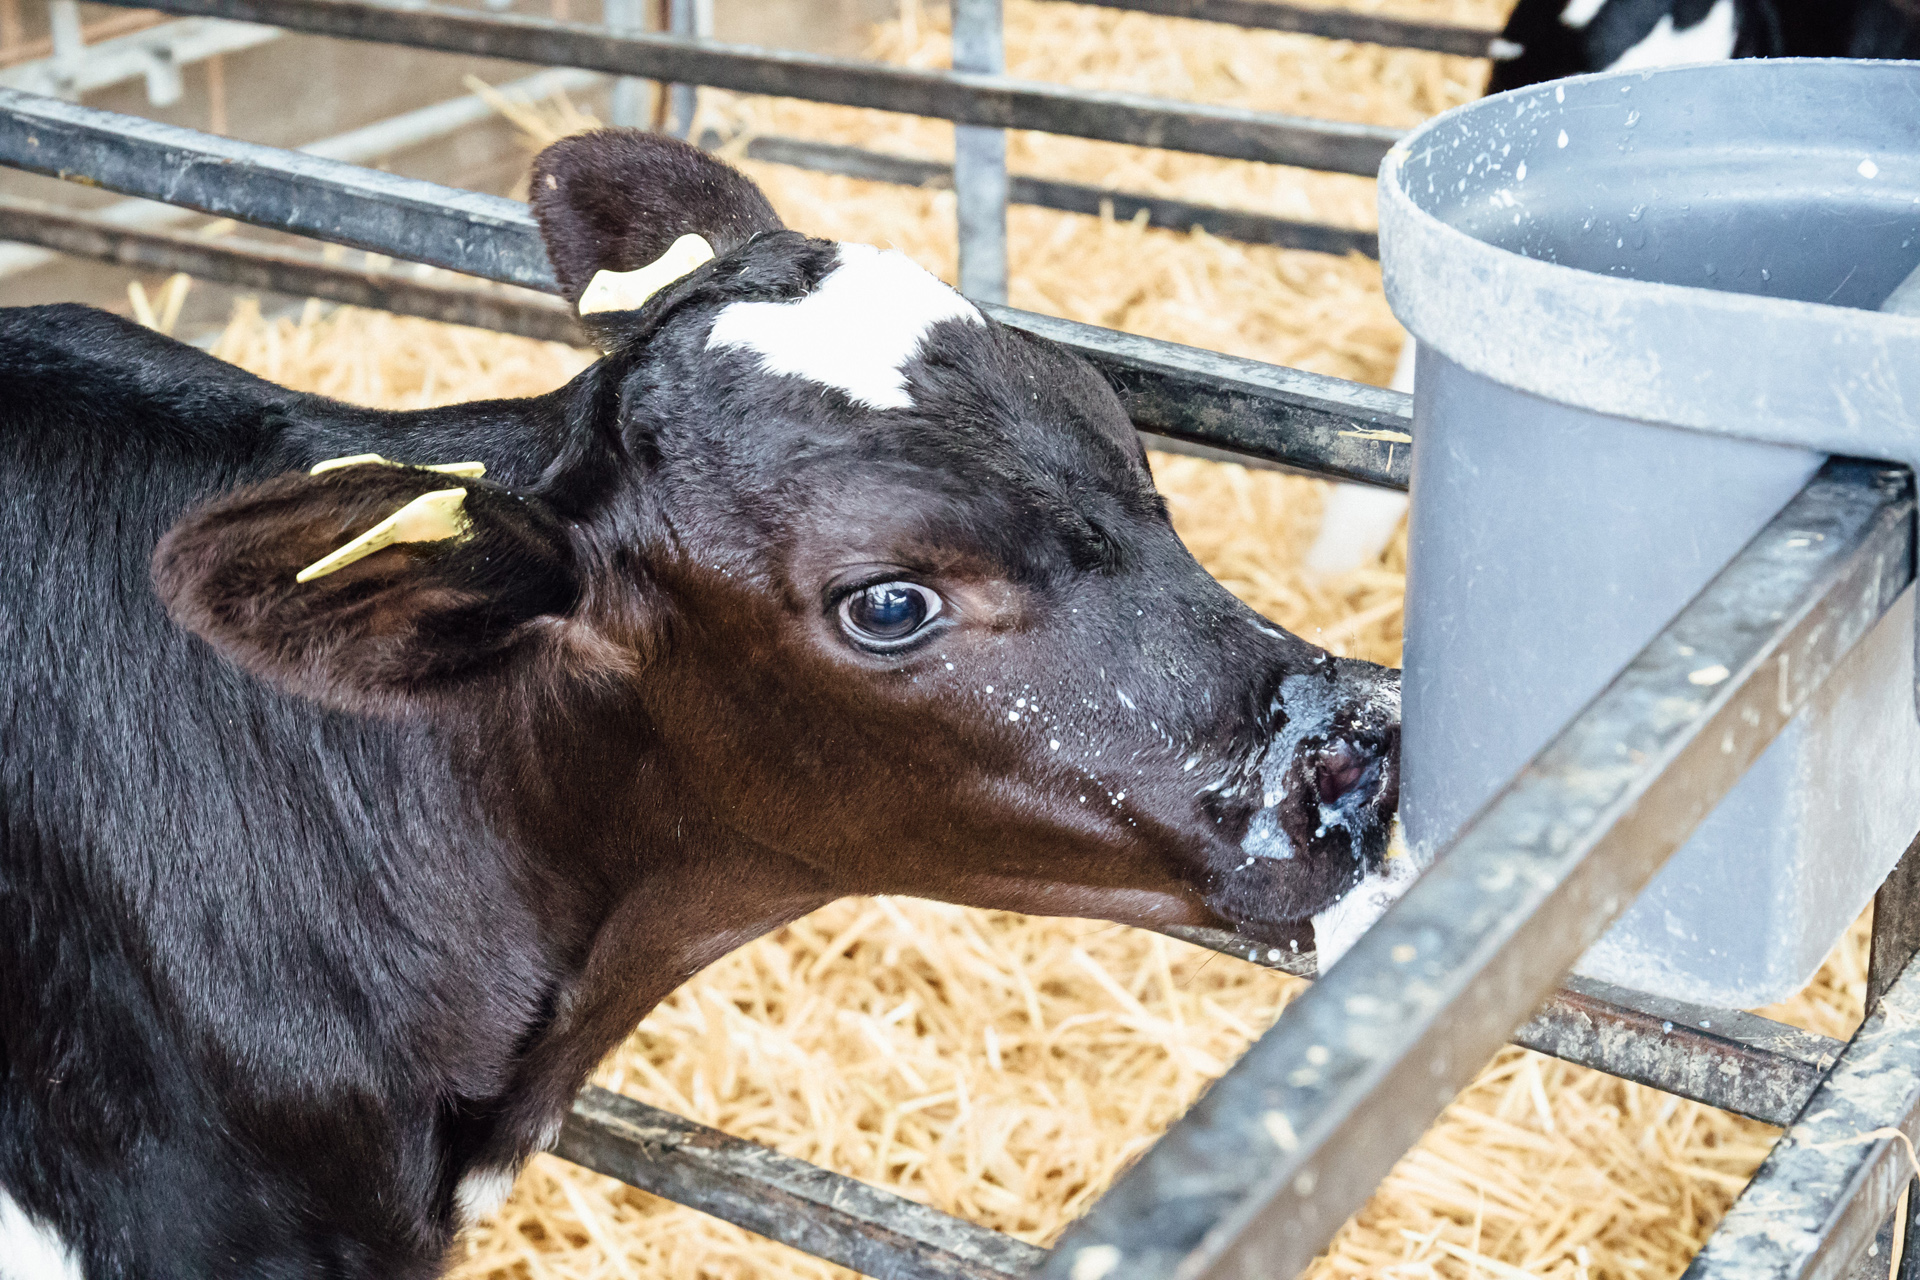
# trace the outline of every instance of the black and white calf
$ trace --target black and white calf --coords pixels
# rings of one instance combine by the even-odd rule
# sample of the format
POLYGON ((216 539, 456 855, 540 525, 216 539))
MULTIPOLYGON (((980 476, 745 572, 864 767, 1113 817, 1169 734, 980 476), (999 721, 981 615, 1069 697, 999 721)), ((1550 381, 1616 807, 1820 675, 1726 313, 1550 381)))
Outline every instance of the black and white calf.
POLYGON ((487 1208, 555 1129, 585 1075, 659 998, 730 949, 843 894, 881 892, 1145 924, 1224 923, 1279 946, 1310 946, 1310 920, 1378 881, 1397 790, 1397 675, 1327 654, 1268 625, 1207 577, 1174 536, 1134 431, 1103 379, 1071 353, 996 324, 901 255, 786 232, 746 178, 670 139, 608 131, 558 143, 536 163, 534 201, 556 270, 607 354, 551 395, 414 412, 372 412, 285 390, 113 316, 72 306, 0 311, 0 662, 0 1273, 14 1280, 433 1275, 459 1222, 487 1208))
POLYGON ((1753 57, 1835 57, 1905 59, 1920 55, 1920 4, 1912 0, 1518 0, 1502 33, 1518 55, 1494 64, 1487 91, 1497 92, 1576 74, 1606 70, 1655 67, 1753 57))

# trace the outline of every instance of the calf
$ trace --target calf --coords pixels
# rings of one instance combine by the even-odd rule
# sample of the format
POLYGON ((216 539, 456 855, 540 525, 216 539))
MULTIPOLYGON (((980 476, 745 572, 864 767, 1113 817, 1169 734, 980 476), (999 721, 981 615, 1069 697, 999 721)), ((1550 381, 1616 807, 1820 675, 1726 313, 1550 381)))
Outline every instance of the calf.
POLYGON ((1518 0, 1501 35, 1519 50, 1514 57, 1494 64, 1487 91, 1498 92, 1575 74, 1752 57, 1835 57, 1905 59, 1920 56, 1920 0, 1518 0))
POLYGON ((1397 674, 1330 655, 1268 625, 1204 574, 1173 533, 1136 436, 1108 385, 1070 352, 998 325, 901 255, 786 232, 747 179, 679 142, 612 130, 558 143, 536 161, 534 203, 556 273, 607 354, 545 397, 383 413, 287 391, 110 315, 72 306, 0 311, 0 509, 9 569, 0 615, 0 974, 0 1272, 17 1278, 433 1275, 455 1229, 498 1198, 527 1154, 548 1144, 589 1070, 668 991, 729 950, 846 893, 894 893, 1147 925, 1221 923, 1278 946, 1311 944, 1308 921, 1380 867, 1397 790, 1397 674))

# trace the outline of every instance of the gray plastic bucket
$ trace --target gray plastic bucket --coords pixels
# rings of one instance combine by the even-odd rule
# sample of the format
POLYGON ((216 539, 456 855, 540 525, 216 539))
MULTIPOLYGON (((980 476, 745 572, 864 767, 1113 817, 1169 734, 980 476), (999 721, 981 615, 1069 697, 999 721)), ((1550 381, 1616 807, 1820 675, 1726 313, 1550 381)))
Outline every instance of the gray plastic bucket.
MULTIPOLYGON (((1797 492, 1830 452, 1920 462, 1920 318, 1875 311, 1920 264, 1920 64, 1780 60, 1581 77, 1493 97, 1437 118, 1394 148, 1381 169, 1381 253, 1390 303, 1420 344, 1404 691, 1403 820, 1416 857, 1437 850, 1797 492)), ((1750 1008, 1802 986, 1920 827, 1920 721, 1915 714, 1913 609, 1910 591, 1578 967, 1581 972, 1683 999, 1750 1008)))

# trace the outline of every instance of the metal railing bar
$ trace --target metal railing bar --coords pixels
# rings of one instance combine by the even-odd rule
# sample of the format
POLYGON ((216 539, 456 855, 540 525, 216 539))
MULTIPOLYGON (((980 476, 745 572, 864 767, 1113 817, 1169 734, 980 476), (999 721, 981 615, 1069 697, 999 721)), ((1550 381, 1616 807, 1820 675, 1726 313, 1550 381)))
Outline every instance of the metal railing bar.
MULTIPOLYGON (((1007 139, 1004 130, 956 123, 953 136, 959 288, 970 297, 1003 304, 1007 301, 1009 176, 1007 169, 1007 139)), ((998 74, 1005 73, 1002 0, 951 0, 952 67, 958 71, 998 74)))
POLYGON ((1913 577, 1913 484, 1904 468, 1834 460, 1474 819, 1438 861, 1069 1232, 1040 1273, 1051 1280, 1296 1276, 1436 1116, 1685 839, 1913 577))
POLYGON ((1404 490, 1408 484, 1412 448, 1411 397, 1399 392, 1041 315, 981 304, 983 309, 1003 323, 1063 344, 1089 358, 1112 382, 1135 425, 1145 432, 1256 457, 1302 473, 1404 490))
MULTIPOLYGON (((94 186, 544 292, 557 292, 532 216, 525 205, 313 156, 232 140, 15 91, 0 90, 0 164, 56 176, 82 175, 94 186)), ((1410 401, 1401 393, 982 303, 1001 323, 1061 342, 1084 355, 1108 376, 1140 429, 1180 441, 1247 454, 1297 471, 1405 489, 1410 459, 1410 401)))
POLYGON ((166 22, 85 46, 84 56, 72 67, 52 56, 19 63, 0 70, 0 86, 51 94, 77 95, 148 76, 156 58, 163 58, 178 69, 219 55, 247 50, 280 38, 280 30, 213 19, 186 19, 166 22))
MULTIPOLYGON (((1571 975, 1512 1036, 1512 1044, 1780 1127, 1789 1124, 1844 1047, 1844 1043, 1746 1012, 1693 1004, 1571 975)), ((1267 968, 1302 977, 1316 976, 1315 953, 1267 946, 1220 929, 1170 925, 1162 933, 1267 968)))
POLYGON ((880 1280, 1009 1280, 1029 1274, 1046 1255, 1043 1249, 615 1093, 591 1085, 576 1097, 553 1152, 562 1158, 880 1280))
POLYGON ((82 178, 92 186, 495 280, 552 292, 557 291, 530 212, 518 202, 403 177, 323 157, 236 140, 12 90, 0 89, 0 164, 61 178, 82 178))
POLYGON ((110 0, 181 15, 219 17, 267 24, 302 32, 552 66, 575 67, 621 75, 907 113, 1005 129, 1023 129, 1224 157, 1372 176, 1401 130, 1022 80, 997 74, 912 68, 797 52, 763 49, 665 33, 612 34, 600 27, 516 14, 487 14, 448 6, 316 0, 110 0))
POLYGON ((1911 1140, 1920 1133, 1920 966, 1910 962, 1851 1040, 1839 1060, 1757 1172, 1685 1274, 1683 1280, 1730 1280, 1734 1277, 1766 1276, 1778 1280, 1840 1280, 1879 1234, 1914 1172, 1911 1140))
MULTIPOLYGON (((435 141, 496 115, 492 107, 478 95, 469 94, 417 109, 300 146, 295 150, 333 160, 362 164, 397 151, 435 141)), ((136 230, 155 230, 193 217, 193 210, 137 198, 107 206, 91 214, 107 226, 136 230)), ((561 69, 543 71, 498 87, 499 94, 536 100, 562 91, 576 91, 602 83, 604 78, 594 73, 561 69)), ((34 269, 53 259, 53 253, 20 247, 0 250, 0 278, 34 269)))
MULTIPOLYGON (((1144 211, 1151 226, 1183 232, 1197 227, 1222 239, 1340 255, 1354 253, 1378 259, 1378 236, 1373 231, 1288 219, 1242 210, 1200 204, 1151 194, 1110 190, 1098 186, 1013 174, 1009 176, 1009 203, 1128 221, 1144 211)), ((762 134, 747 140, 741 150, 747 159, 899 185, 952 187, 953 167, 942 162, 892 155, 851 146, 762 134)), ((702 137, 702 145, 714 150, 725 144, 719 134, 710 132, 702 137)))
POLYGON ((348 267, 308 250, 276 246, 223 244, 176 231, 132 229, 43 202, 0 195, 0 240, 28 243, 66 254, 143 270, 184 272, 200 280, 377 309, 539 339, 588 345, 571 308, 557 298, 521 291, 507 295, 482 287, 422 280, 403 271, 348 267))
POLYGON ((1498 60, 1518 56, 1519 48, 1502 39, 1499 29, 1398 19, 1340 9, 1279 3, 1268 0, 1072 0, 1082 4, 1254 28, 1498 60))
POLYGON ((1513 1044, 1779 1127, 1790 1123, 1845 1047, 1843 1043, 1747 1012, 1694 1005, 1579 977, 1570 977, 1511 1038, 1513 1044))

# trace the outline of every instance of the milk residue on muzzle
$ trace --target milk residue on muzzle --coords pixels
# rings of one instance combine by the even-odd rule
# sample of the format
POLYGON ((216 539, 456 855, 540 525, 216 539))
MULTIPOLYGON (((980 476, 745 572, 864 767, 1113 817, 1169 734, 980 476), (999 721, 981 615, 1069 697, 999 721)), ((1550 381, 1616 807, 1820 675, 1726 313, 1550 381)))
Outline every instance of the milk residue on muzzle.
POLYGON ((1352 862, 1350 887, 1313 918, 1319 969, 1324 972, 1408 889, 1419 874, 1419 865, 1400 844, 1397 816, 1374 812, 1388 764, 1384 756, 1371 761, 1355 783, 1330 801, 1319 800, 1316 840, 1337 831, 1346 835, 1346 840, 1299 850, 1282 823, 1289 787, 1313 784, 1297 775, 1296 763, 1308 743, 1326 744, 1365 736, 1378 725, 1397 723, 1399 712, 1398 682, 1380 681, 1364 691, 1364 700, 1356 707, 1357 688, 1341 681, 1311 674, 1288 676, 1275 699, 1276 711, 1284 709, 1285 725, 1269 744, 1258 770, 1263 798, 1241 847, 1250 858, 1287 859, 1326 854, 1343 843, 1352 862), (1368 846, 1384 822, 1392 827, 1378 866, 1368 866, 1368 846))
MULTIPOLYGON (((1356 690, 1338 681, 1315 675, 1301 674, 1286 677, 1274 701, 1275 712, 1284 712, 1285 725, 1269 744, 1257 770, 1263 797, 1241 846, 1250 857, 1287 860, 1303 854, 1281 823, 1281 809, 1287 798, 1288 777, 1305 743, 1314 740, 1329 742, 1339 737, 1338 728, 1343 712, 1351 713, 1356 690)), ((1369 824, 1369 810, 1386 761, 1374 760, 1354 785, 1330 802, 1319 803, 1317 838, 1337 829, 1346 833, 1358 876, 1364 874, 1364 840, 1369 824)), ((1398 684, 1380 684, 1368 690, 1367 720, 1397 721, 1399 706, 1398 684)))

